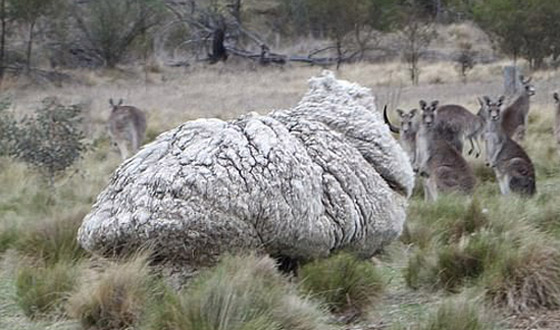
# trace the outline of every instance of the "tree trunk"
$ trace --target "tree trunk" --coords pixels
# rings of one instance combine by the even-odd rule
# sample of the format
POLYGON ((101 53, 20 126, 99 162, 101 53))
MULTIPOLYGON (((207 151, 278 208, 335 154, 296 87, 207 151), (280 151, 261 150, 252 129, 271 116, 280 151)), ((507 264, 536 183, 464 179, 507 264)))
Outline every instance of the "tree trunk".
POLYGON ((6 23, 6 12, 5 1, 7 0, 1 0, 0 3, 0 21, 2 32, 1 30, 0 37, 0 86, 2 82, 3 81, 5 64, 5 49, 6 23))
POLYGON ((520 85, 518 68, 514 65, 510 65, 505 67, 503 73, 504 81, 504 90, 506 97, 510 97, 514 95, 522 89, 520 85))
POLYGON ((30 23, 29 30, 29 32, 27 48, 26 57, 26 69, 29 74, 31 67, 32 42, 33 44, 33 32, 35 24, 35 20, 30 23))

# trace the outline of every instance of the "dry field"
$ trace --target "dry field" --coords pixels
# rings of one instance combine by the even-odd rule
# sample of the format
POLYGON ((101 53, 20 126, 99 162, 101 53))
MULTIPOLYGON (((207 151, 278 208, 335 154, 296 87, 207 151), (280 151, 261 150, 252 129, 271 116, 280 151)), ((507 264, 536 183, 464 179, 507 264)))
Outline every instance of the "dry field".
MULTIPOLYGON (((183 69, 151 68, 148 74, 133 69, 91 72, 73 72, 77 82, 70 86, 27 86, 24 80, 7 82, 2 93, 12 99, 12 111, 18 115, 29 113, 47 96, 58 96, 63 102, 84 104, 88 140, 95 145, 69 174, 58 181, 53 194, 42 184, 38 175, 24 166, 7 159, 0 160, 0 329, 79 329, 86 326, 69 317, 65 307, 58 308, 46 317, 30 318, 25 315, 18 292, 18 280, 23 269, 37 267, 37 251, 32 248, 37 236, 51 237, 42 228, 61 220, 76 225, 86 213, 120 161, 119 155, 109 146, 105 126, 110 110, 108 98, 119 98, 148 112, 148 140, 185 121, 201 117, 232 118, 251 111, 262 113, 294 105, 306 90, 306 79, 322 71, 319 67, 293 66, 282 68, 261 68, 241 64, 233 67, 221 65, 183 69)), ((428 326, 431 312, 446 305, 461 306, 482 305, 486 292, 491 291, 493 280, 486 276, 493 268, 485 266, 483 275, 465 280, 450 288, 439 276, 447 270, 437 249, 452 248, 456 260, 464 251, 465 240, 441 243, 446 228, 456 227, 458 219, 484 219, 469 235, 487 233, 522 242, 512 248, 533 250, 534 259, 515 259, 521 269, 524 263, 535 268, 522 269, 527 274, 534 270, 545 270, 533 276, 542 279, 542 289, 537 278, 523 283, 540 293, 546 306, 515 309, 502 304, 497 293, 489 303, 493 307, 485 311, 475 311, 484 325, 486 318, 496 320, 496 328, 535 329, 559 329, 560 320, 554 309, 560 304, 560 191, 560 164, 552 134, 554 104, 551 93, 560 89, 560 74, 554 70, 532 74, 537 94, 532 99, 529 131, 524 146, 536 165, 538 195, 530 201, 501 197, 492 175, 479 160, 469 158, 478 176, 479 184, 474 200, 451 195, 432 205, 424 205, 421 196, 415 195, 411 201, 407 234, 373 261, 385 284, 385 290, 375 302, 369 305, 363 316, 350 325, 335 323, 334 329, 447 329, 445 321, 428 326)), ((422 63, 419 86, 410 86, 406 65, 398 63, 344 65, 336 76, 370 87, 377 98, 378 108, 388 103, 391 109, 417 107, 420 99, 462 104, 474 112, 478 111, 476 97, 484 95, 496 96, 503 92, 502 68, 507 62, 475 66, 466 83, 461 82, 456 68, 450 63, 422 63)), ((81 281, 106 266, 106 262, 81 256, 70 265, 81 281)), ((499 256, 508 247, 500 245, 496 250, 499 256)), ((518 283, 503 279, 514 287, 518 283)), ((467 329, 486 329, 480 325, 467 329)))

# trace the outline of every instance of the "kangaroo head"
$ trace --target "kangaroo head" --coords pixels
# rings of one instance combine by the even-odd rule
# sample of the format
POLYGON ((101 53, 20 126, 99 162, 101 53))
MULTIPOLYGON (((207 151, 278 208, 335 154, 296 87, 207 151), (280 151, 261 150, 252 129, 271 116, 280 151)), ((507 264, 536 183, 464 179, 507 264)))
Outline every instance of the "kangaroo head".
POLYGON ((525 79, 523 75, 522 76, 521 74, 519 78, 523 86, 525 92, 530 96, 536 95, 535 94, 535 90, 534 86, 529 82, 532 80, 532 77, 525 79))
POLYGON ((398 109, 396 110, 400 118, 400 123, 402 132, 407 133, 413 130, 414 124, 414 118, 417 112, 417 109, 413 109, 408 112, 403 111, 405 110, 398 109))
POLYGON ((425 101, 421 100, 420 104, 422 111, 422 119, 421 121, 422 125, 427 126, 425 127, 430 127, 434 124, 435 120, 437 106, 439 102, 437 100, 432 102, 429 107, 425 101))
POLYGON ((501 110, 505 98, 502 94, 495 102, 491 100, 488 96, 484 96, 484 100, 486 109, 486 118, 487 118, 493 121, 499 121, 501 118, 501 110))

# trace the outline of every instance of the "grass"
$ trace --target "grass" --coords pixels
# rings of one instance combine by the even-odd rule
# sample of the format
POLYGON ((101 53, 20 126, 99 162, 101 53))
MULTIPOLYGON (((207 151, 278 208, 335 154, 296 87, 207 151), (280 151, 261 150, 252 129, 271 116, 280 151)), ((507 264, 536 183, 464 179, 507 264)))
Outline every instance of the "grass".
POLYGON ((104 270, 98 277, 82 279, 80 287, 68 298, 67 311, 69 316, 80 321, 84 328, 107 329, 126 329, 135 326, 141 318, 145 307, 150 298, 150 286, 152 280, 146 257, 139 256, 125 262, 113 264, 104 270))
POLYGON ((255 255, 224 257, 217 266, 199 275, 189 288, 177 294, 168 291, 164 293, 164 299, 152 306, 150 316, 143 329, 223 330, 277 329, 310 330, 331 328, 326 322, 326 314, 320 305, 308 298, 300 295, 294 285, 285 277, 279 273, 273 260, 268 257, 259 257, 255 255))
MULTIPOLYGON (((306 90, 306 79, 322 71, 317 67, 257 68, 252 71, 221 65, 211 67, 151 72, 148 84, 114 72, 109 77, 102 71, 77 73, 89 84, 50 88, 11 89, 7 91, 14 98, 13 111, 19 116, 34 108, 45 96, 60 95, 63 102, 86 102, 85 129, 94 147, 70 174, 58 181, 54 194, 41 186, 39 177, 23 165, 0 157, 0 261, 4 263, 25 258, 18 272, 0 268, 0 328, 13 329, 76 328, 72 321, 62 319, 67 310, 87 326, 104 326, 94 321, 101 318, 112 327, 131 326, 142 329, 213 329, 226 326, 236 329, 306 329, 341 328, 324 321, 330 317, 325 308, 336 312, 362 305, 364 328, 369 314, 382 313, 379 322, 386 324, 401 318, 406 328, 437 329, 438 324, 457 326, 478 318, 482 302, 466 297, 464 303, 454 303, 453 298, 466 289, 476 290, 488 305, 487 309, 505 308, 516 313, 537 309, 558 307, 558 243, 560 239, 560 205, 556 202, 560 189, 560 166, 551 132, 553 103, 549 93, 555 88, 560 72, 553 71, 536 73, 537 95, 532 98, 529 131, 524 145, 536 168, 538 194, 532 199, 500 196, 492 170, 484 166, 484 159, 468 158, 479 181, 475 200, 449 195, 430 205, 423 203, 420 193, 415 194, 410 203, 405 231, 401 239, 403 251, 398 260, 386 261, 392 270, 390 282, 381 294, 375 290, 363 300, 347 287, 368 284, 369 270, 348 274, 357 281, 347 281, 332 274, 333 285, 326 282, 329 269, 318 267, 313 273, 321 284, 312 293, 302 294, 303 283, 313 280, 287 279, 276 273, 267 259, 230 257, 217 267, 203 272, 190 286, 179 291, 170 287, 142 266, 133 271, 129 262, 99 263, 75 245, 75 229, 121 160, 112 150, 105 133, 105 122, 109 114, 108 99, 124 97, 126 103, 136 105, 148 112, 148 140, 186 120, 202 117, 229 119, 250 111, 265 113, 270 110, 292 106, 306 90), (18 276, 31 296, 39 297, 49 288, 42 281, 64 279, 64 269, 76 272, 76 286, 71 292, 71 303, 64 297, 45 313, 33 306, 38 316, 29 320, 15 299, 18 276), (334 296, 341 303, 323 306, 315 301, 325 299, 321 292, 334 296), (426 297, 445 296, 451 297, 428 314, 434 302, 426 297), (417 321, 416 315, 430 315, 417 321), (437 320, 428 327, 427 319, 437 320)), ((504 61, 487 65, 476 65, 467 84, 461 83, 451 63, 423 63, 420 86, 410 86, 405 65, 398 63, 344 65, 336 76, 373 87, 378 105, 389 103, 389 109, 417 107, 419 99, 438 99, 443 103, 459 103, 474 111, 478 109, 476 96, 502 93, 501 68, 504 61)), ((347 269, 362 269, 351 264, 347 269)))
POLYGON ((350 311, 361 313, 370 307, 379 299, 383 292, 384 284, 383 279, 370 260, 360 260, 348 253, 340 253, 323 260, 318 260, 305 265, 301 269, 299 273, 301 287, 304 292, 322 299, 332 311, 340 313, 350 311))
POLYGON ((446 330, 450 329, 459 330, 489 330, 500 329, 495 321, 484 309, 484 304, 479 300, 471 298, 462 295, 460 296, 446 299, 439 304, 434 310, 429 313, 425 319, 419 320, 417 324, 411 327, 407 327, 400 325, 393 327, 395 330, 400 329, 429 330, 446 330))
POLYGON ((16 296, 17 304, 26 315, 32 318, 43 317, 55 314, 59 315, 63 314, 63 308, 70 292, 74 288, 78 274, 78 268, 71 264, 65 263, 58 263, 48 267, 32 265, 23 265, 18 269, 16 277, 16 296))

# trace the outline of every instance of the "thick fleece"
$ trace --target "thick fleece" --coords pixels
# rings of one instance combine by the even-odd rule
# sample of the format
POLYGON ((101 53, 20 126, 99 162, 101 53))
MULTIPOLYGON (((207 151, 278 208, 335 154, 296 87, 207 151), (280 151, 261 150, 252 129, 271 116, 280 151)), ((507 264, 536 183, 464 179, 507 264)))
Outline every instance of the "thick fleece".
POLYGON ((250 114, 235 120, 202 119, 188 122, 161 135, 118 168, 84 220, 78 234, 78 241, 86 249, 103 255, 148 245, 162 258, 196 265, 211 264, 224 252, 253 249, 262 250, 270 254, 305 259, 322 257, 343 248, 367 258, 400 235, 405 218, 406 203, 414 184, 414 176, 408 157, 390 133, 374 103, 371 91, 356 84, 336 79, 332 73, 324 72, 321 76, 310 79, 310 90, 293 109, 275 111, 267 115, 250 114))

